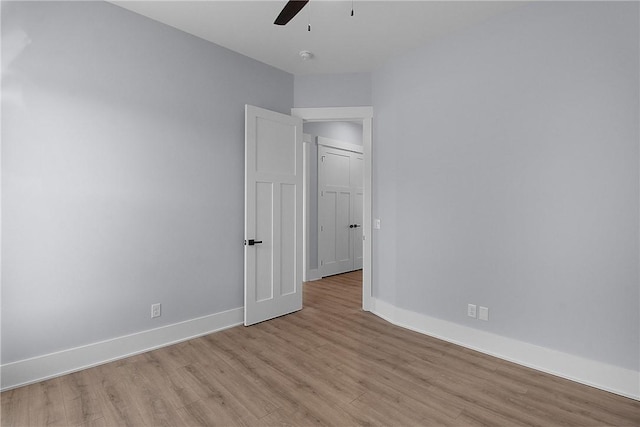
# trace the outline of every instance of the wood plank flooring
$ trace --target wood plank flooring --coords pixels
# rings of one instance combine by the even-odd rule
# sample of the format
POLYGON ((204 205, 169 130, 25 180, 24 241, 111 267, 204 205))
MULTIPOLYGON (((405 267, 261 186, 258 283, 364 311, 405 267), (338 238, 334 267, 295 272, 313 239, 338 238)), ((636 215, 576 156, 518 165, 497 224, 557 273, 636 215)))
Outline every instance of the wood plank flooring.
POLYGON ((238 327, 69 375, 2 393, 1 426, 293 426, 324 425, 452 426, 556 426, 640 426, 640 402, 622 397, 529 369, 391 325, 373 315, 361 311, 361 272, 354 272, 305 284, 303 311, 249 327, 238 327))

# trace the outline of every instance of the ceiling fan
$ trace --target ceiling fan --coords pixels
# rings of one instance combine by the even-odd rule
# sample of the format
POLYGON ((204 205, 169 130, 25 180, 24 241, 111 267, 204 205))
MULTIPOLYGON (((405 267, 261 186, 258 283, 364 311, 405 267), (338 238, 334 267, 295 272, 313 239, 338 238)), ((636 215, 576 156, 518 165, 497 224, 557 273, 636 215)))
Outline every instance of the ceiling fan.
POLYGON ((285 25, 296 16, 309 1, 310 0, 289 0, 286 4, 274 22, 274 24, 279 25, 285 25))

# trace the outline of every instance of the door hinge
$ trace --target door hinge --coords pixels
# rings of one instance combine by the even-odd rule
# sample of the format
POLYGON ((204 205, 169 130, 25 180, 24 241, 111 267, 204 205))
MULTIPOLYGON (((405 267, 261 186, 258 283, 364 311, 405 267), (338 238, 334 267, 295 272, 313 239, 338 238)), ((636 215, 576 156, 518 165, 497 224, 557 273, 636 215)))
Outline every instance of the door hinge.
POLYGON ((321 233, 323 231, 323 227, 321 224, 320 229, 321 233))
POLYGON ((322 259, 320 262, 321 267, 323 265, 324 263, 324 262, 322 259))

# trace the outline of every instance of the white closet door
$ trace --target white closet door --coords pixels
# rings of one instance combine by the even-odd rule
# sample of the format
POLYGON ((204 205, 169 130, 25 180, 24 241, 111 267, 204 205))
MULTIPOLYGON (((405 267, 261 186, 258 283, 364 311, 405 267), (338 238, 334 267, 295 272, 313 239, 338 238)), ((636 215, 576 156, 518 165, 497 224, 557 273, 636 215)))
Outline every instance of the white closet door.
POLYGON ((342 150, 319 146, 318 164, 319 200, 318 206, 319 240, 319 254, 320 260, 319 267, 322 277, 353 270, 352 247, 352 240, 350 230, 351 221, 352 197, 350 185, 350 153, 342 150))
POLYGON ((351 162, 350 162, 352 194, 352 223, 355 227, 352 229, 353 239, 353 257, 354 263, 353 270, 363 269, 363 211, 364 201, 363 178, 364 156, 360 153, 351 153, 351 162))
POLYGON ((327 276, 351 271, 362 268, 362 255, 363 184, 363 155, 341 149, 319 145, 318 164, 318 178, 319 188, 318 217, 319 231, 318 235, 319 249, 319 269, 322 276, 327 276))

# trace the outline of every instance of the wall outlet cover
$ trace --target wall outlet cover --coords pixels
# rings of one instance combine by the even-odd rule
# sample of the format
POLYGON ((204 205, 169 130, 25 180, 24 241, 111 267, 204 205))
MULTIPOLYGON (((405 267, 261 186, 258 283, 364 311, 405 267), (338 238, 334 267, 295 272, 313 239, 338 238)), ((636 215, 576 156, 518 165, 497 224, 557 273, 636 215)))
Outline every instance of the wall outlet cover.
POLYGON ((489 320, 489 309, 486 307, 480 306, 479 308, 478 317, 480 320, 487 321, 489 320))
POLYGON ((151 318, 161 317, 161 304, 159 303, 157 304, 153 304, 151 307, 151 318))
POLYGON ((477 318, 476 317, 476 305, 474 304, 468 304, 468 309, 467 313, 469 317, 477 318))

